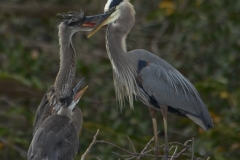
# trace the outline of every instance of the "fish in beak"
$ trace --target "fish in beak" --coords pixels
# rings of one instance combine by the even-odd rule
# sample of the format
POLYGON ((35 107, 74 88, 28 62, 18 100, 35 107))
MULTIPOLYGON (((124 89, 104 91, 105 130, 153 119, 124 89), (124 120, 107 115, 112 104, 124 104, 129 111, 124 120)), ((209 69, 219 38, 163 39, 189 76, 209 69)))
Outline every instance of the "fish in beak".
POLYGON ((95 26, 92 30, 88 35, 88 39, 89 38, 94 34, 100 29, 104 26, 114 21, 114 19, 116 16, 116 14, 114 14, 116 10, 116 9, 114 6, 113 8, 103 14, 97 15, 99 19, 99 15, 101 17, 97 24, 95 26))

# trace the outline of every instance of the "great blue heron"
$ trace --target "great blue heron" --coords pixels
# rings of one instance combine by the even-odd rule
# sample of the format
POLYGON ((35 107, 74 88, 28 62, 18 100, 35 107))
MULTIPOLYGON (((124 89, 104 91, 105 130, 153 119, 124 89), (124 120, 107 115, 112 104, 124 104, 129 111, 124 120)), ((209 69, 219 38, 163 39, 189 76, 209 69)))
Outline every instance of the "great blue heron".
POLYGON ((51 115, 53 110, 58 111, 57 101, 60 99, 65 98, 71 95, 72 91, 73 83, 75 79, 76 61, 76 54, 72 42, 72 38, 73 34, 79 31, 90 31, 94 27, 95 23, 96 25, 95 20, 100 17, 94 16, 95 17, 87 16, 85 17, 83 12, 69 12, 65 14, 60 14, 61 18, 61 22, 59 25, 59 32, 60 58, 60 68, 54 84, 55 85, 51 86, 44 96, 37 110, 33 127, 33 136, 36 131, 46 118, 51 115))
POLYGON ((113 75, 116 97, 122 106, 125 96, 128 100, 132 109, 133 107, 133 97, 135 96, 139 98, 143 103, 149 107, 152 118, 155 142, 155 159, 157 159, 159 149, 157 131, 156 111, 161 111, 163 116, 165 136, 165 160, 168 156, 167 120, 167 112, 175 113, 175 114, 190 118, 192 120, 205 130, 213 128, 213 123, 208 111, 204 103, 201 99, 199 94, 193 85, 179 72, 167 62, 146 50, 138 49, 127 52, 125 40, 127 36, 134 24, 135 20, 135 10, 129 0, 108 0, 104 9, 105 12, 102 17, 91 32, 88 37, 92 36, 95 33, 103 26, 108 25, 106 32, 106 49, 113 68, 113 75))
POLYGON ((80 89, 81 84, 81 80, 71 92, 70 96, 60 99, 56 102, 59 109, 56 114, 53 114, 46 118, 44 121, 36 131, 33 138, 28 151, 28 160, 72 160, 76 154, 78 150, 79 146, 79 137, 78 137, 82 124, 82 116, 81 111, 76 105, 87 88, 87 87, 81 90, 80 89))

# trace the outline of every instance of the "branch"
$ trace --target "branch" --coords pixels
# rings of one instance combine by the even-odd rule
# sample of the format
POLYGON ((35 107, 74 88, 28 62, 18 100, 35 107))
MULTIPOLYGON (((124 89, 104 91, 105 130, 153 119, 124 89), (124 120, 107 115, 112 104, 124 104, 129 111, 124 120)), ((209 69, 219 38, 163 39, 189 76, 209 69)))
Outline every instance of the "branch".
POLYGON ((82 154, 81 160, 84 160, 87 155, 90 151, 92 147, 97 141, 96 140, 97 136, 99 133, 99 129, 98 129, 94 137, 93 136, 93 141, 92 142, 87 149, 83 155, 82 154))
POLYGON ((127 137, 133 148, 135 154, 136 153, 137 153, 135 148, 130 138, 129 137, 128 135, 127 137))
MULTIPOLYGON (((154 155, 146 154, 142 154, 134 153, 129 151, 114 144, 103 140, 99 140, 101 141, 95 141, 95 143, 101 143, 110 145, 119 149, 123 151, 124 152, 128 153, 130 155, 123 155, 117 154, 115 151, 114 154, 119 155, 122 157, 125 156, 129 156, 140 157, 138 156, 143 157, 154 157, 154 155)), ((158 157, 162 158, 165 156, 160 155, 158 157)))
POLYGON ((173 146, 175 147, 175 150, 173 154, 171 159, 169 160, 173 160, 173 158, 174 158, 178 148, 177 146, 173 146))
MULTIPOLYGON (((143 150, 142 150, 140 154, 147 153, 145 152, 149 145, 154 141, 154 136, 146 145, 143 150)), ((139 160, 140 160, 140 156, 136 159, 139 160)), ((148 150, 147 152, 149 152, 148 150)), ((158 131, 158 133, 159 133, 159 132, 158 131)))

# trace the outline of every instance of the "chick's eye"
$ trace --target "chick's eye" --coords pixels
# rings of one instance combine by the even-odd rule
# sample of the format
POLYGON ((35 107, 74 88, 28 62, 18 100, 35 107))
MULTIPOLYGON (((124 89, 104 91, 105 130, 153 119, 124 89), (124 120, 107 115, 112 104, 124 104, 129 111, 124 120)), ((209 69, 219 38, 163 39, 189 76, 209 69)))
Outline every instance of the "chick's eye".
POLYGON ((66 103, 66 98, 60 98, 59 101, 64 104, 66 103))

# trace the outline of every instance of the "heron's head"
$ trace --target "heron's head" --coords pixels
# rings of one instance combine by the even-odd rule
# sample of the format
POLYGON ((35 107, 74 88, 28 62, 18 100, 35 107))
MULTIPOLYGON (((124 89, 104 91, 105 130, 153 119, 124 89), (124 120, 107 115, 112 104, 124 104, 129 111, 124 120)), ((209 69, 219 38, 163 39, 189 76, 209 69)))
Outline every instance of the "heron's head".
POLYGON ((104 8, 104 13, 101 15, 97 15, 101 17, 97 24, 95 26, 89 34, 88 37, 90 37, 94 34, 101 28, 106 25, 112 24, 113 26, 117 26, 119 25, 119 21, 122 20, 124 24, 128 25, 129 21, 133 21, 133 23, 135 19, 131 18, 135 16, 135 11, 133 7, 129 2, 129 0, 108 0, 104 8), (120 18, 123 17, 125 18, 120 18), (130 19, 127 19, 128 18, 130 19))
POLYGON ((82 89, 81 88, 81 84, 82 86, 83 79, 81 79, 77 85, 73 88, 72 93, 71 95, 66 97, 62 98, 59 99, 59 104, 60 110, 56 113, 60 115, 65 115, 69 113, 73 113, 72 112, 81 98, 84 93, 88 87, 89 86, 87 86, 82 89))
POLYGON ((60 28, 66 28, 70 30, 74 33, 74 32, 83 31, 90 31, 94 28, 96 24, 96 20, 100 18, 101 17, 97 15, 95 16, 85 16, 84 12, 82 11, 76 12, 78 11, 71 11, 67 13, 62 13, 57 15, 61 17, 60 18, 61 23, 59 25, 60 28))

